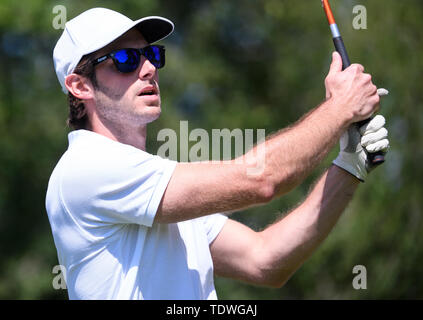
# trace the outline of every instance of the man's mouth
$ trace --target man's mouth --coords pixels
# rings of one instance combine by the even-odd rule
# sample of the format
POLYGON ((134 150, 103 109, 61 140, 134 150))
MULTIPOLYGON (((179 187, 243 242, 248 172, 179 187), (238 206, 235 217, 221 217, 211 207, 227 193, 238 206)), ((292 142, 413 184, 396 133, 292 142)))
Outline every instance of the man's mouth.
POLYGON ((158 91, 156 87, 154 86, 148 86, 144 88, 143 88, 139 94, 137 95, 140 96, 148 96, 157 95, 158 93, 158 91))

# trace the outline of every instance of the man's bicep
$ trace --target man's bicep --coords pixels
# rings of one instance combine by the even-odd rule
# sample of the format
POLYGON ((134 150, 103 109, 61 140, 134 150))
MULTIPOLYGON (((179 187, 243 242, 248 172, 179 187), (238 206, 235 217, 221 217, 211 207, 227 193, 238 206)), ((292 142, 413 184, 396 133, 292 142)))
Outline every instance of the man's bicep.
POLYGON ((156 214, 155 221, 159 223, 172 223, 195 218, 219 212, 226 212, 232 210, 240 209, 255 203, 259 203, 261 199, 257 196, 257 179, 252 178, 245 174, 245 168, 241 165, 235 164, 230 161, 224 161, 220 162, 188 163, 178 163, 164 193, 156 214))
POLYGON ((211 243, 210 247, 215 273, 220 276, 232 278, 249 282, 255 283, 259 280, 261 272, 259 263, 261 255, 258 251, 261 246, 261 238, 259 234, 248 227, 232 219, 228 219, 215 240, 211 243))

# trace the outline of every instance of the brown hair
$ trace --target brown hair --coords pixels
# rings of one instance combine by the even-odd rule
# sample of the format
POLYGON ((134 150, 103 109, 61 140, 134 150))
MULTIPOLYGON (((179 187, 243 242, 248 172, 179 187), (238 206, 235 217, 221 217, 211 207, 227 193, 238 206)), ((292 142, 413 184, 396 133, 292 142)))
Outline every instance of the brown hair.
MULTIPOLYGON (((73 130, 84 129, 88 129, 88 118, 85 105, 82 100, 76 97, 72 93, 68 92, 69 113, 67 121, 67 125, 73 130)), ((95 67, 92 63, 92 58, 95 53, 91 53, 82 57, 76 68, 74 69, 73 73, 78 74, 84 76, 90 80, 94 87, 94 88, 98 88, 98 85, 95 72, 95 67)))

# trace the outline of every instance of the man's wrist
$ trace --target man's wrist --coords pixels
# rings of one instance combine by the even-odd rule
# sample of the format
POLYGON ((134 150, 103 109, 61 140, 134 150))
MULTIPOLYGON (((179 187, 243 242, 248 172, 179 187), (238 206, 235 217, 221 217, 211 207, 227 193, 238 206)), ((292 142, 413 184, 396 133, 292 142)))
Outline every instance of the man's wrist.
POLYGON ((342 132, 346 131, 348 128, 353 122, 353 118, 352 113, 346 112, 340 112, 340 106, 342 102, 333 97, 331 97, 324 102, 322 106, 325 110, 325 114, 329 116, 336 121, 337 125, 338 125, 342 132))
POLYGON ((334 159, 334 161, 332 163, 332 167, 336 167, 337 168, 342 172, 344 172, 346 176, 350 177, 351 179, 352 180, 358 183, 362 182, 364 183, 365 181, 358 175, 355 172, 337 164, 334 159))
POLYGON ((354 167, 349 161, 345 161, 345 158, 344 160, 341 154, 337 156, 337 158, 333 160, 332 164, 342 169, 349 174, 354 177, 359 181, 361 182, 365 182, 365 180, 367 177, 367 173, 364 169, 364 172, 357 167, 354 167))

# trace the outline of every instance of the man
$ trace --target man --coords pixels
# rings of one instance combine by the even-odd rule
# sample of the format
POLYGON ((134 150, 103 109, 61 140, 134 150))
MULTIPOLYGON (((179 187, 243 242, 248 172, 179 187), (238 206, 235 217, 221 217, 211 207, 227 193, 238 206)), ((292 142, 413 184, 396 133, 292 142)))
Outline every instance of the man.
POLYGON ((213 279, 214 274, 255 284, 276 287, 282 286, 325 238, 352 197, 360 181, 364 181, 370 169, 365 148, 371 153, 389 148, 383 116, 376 116, 370 123, 359 130, 354 123, 368 118, 379 109, 379 97, 370 77, 359 64, 342 71, 342 59, 335 52, 326 82, 326 100, 288 129, 282 130, 266 139, 261 158, 257 156, 258 146, 243 156, 245 161, 179 163, 148 154, 145 150, 147 125, 159 117, 161 110, 158 69, 164 66, 164 48, 151 44, 169 35, 175 26, 168 20, 160 17, 148 17, 135 21, 108 9, 96 8, 87 11, 68 22, 54 50, 55 69, 64 92, 68 93, 71 109, 69 122, 76 130, 69 133, 69 147, 56 166, 49 181, 46 204, 60 264, 65 268, 69 299, 217 299, 213 279), (341 152, 332 165, 317 182, 303 203, 284 218, 259 233, 221 214, 266 203, 296 187, 320 163, 341 137, 341 152), (247 169, 256 168, 259 158, 264 159, 262 172, 253 174, 247 169))

